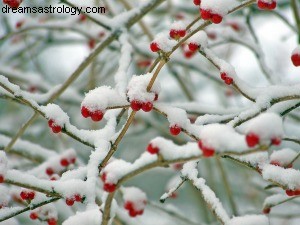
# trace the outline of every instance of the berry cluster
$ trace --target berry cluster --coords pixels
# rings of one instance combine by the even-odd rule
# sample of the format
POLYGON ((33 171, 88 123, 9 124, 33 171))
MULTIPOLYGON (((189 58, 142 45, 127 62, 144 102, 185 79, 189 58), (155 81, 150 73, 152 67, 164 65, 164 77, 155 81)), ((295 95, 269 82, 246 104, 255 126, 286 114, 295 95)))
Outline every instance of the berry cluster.
POLYGON ((295 196, 300 195, 300 189, 291 190, 287 189, 289 190, 286 190, 286 194, 289 196, 295 196))
POLYGON ((58 133, 62 131, 62 127, 55 123, 56 122, 52 119, 51 118, 48 122, 48 126, 51 128, 53 133, 58 133))
POLYGON ((206 9, 204 9, 200 8, 200 14, 202 19, 205 20, 210 20, 212 23, 217 24, 221 23, 223 19, 223 18, 220 14, 214 13, 210 10, 206 9))
POLYGON ((24 0, 3 0, 3 3, 8 5, 9 7, 14 8, 18 8, 22 2, 24 0))
MULTIPOLYGON (((131 217, 135 217, 139 215, 142 215, 144 211, 144 209, 139 209, 138 202, 137 204, 134 202, 130 201, 126 201, 124 205, 124 208, 129 211, 128 212, 130 216, 131 217)), ((143 201, 144 205, 146 205, 146 201, 143 201)))
POLYGON ((277 4, 275 0, 268 1, 264 0, 258 0, 257 4, 258 8, 265 10, 271 10, 275 9, 277 4))
POLYGON ((195 51, 190 49, 189 45, 183 44, 182 43, 181 47, 183 51, 184 57, 188 59, 193 57, 196 53, 196 49, 195 51))
POLYGON ((76 194, 70 197, 67 197, 65 201, 68 206, 70 206, 74 205, 75 202, 82 202, 84 200, 84 196, 83 198, 80 194, 76 194))
POLYGON ((82 105, 81 112, 82 116, 85 118, 91 117, 92 120, 96 122, 101 121, 103 118, 104 114, 105 113, 100 110, 95 110, 93 111, 88 108, 89 107, 83 106, 82 105))
POLYGON ((221 79, 226 83, 224 84, 231 85, 233 82, 233 78, 229 76, 228 75, 226 72, 221 72, 220 75, 221 79))
POLYGON ((204 141, 199 140, 198 142, 198 146, 202 151, 203 157, 208 157, 206 158, 214 156, 215 152, 214 148, 207 146, 202 142, 204 141))
POLYGON ((65 157, 61 158, 60 163, 63 167, 67 167, 71 164, 74 164, 76 161, 76 157, 72 156, 71 158, 71 156, 67 158, 65 157))
POLYGON ((116 184, 107 182, 107 174, 104 172, 101 177, 101 179, 104 184, 103 188, 104 190, 105 191, 110 193, 115 191, 116 189, 116 184))
POLYGON ((20 196, 22 200, 26 200, 30 201, 34 199, 35 197, 35 192, 30 190, 24 190, 26 189, 22 190, 20 193, 20 196))
POLYGON ((159 44, 158 43, 154 41, 155 42, 151 42, 150 44, 150 48, 152 52, 159 52, 161 50, 159 44))
MULTIPOLYGON (((258 135, 253 132, 249 132, 246 136, 246 140, 248 147, 254 147, 259 144, 260 140, 260 139, 259 135, 258 135)), ((271 137, 271 143, 272 145, 276 145, 277 146, 281 144, 281 138, 277 137, 273 137, 272 139, 271 137)))
POLYGON ((2 174, 0 174, 0 183, 3 183, 5 179, 4 175, 2 174))
MULTIPOLYGON (((32 212, 31 212, 29 216, 31 218, 29 219, 36 220, 38 219, 42 221, 44 220, 41 218, 40 218, 38 211, 34 211, 32 212)), ((45 221, 47 221, 48 225, 56 225, 57 223, 57 219, 55 218, 49 218, 45 221)))
MULTIPOLYGON (((141 108, 144 112, 148 112, 152 110, 153 108, 153 103, 150 101, 146 102, 142 102, 138 100, 135 100, 135 99, 130 102, 130 107, 131 105, 132 110, 137 111, 139 111, 141 108)), ((153 101, 157 101, 158 99, 158 95, 159 94, 155 93, 155 97, 154 97, 153 101)))

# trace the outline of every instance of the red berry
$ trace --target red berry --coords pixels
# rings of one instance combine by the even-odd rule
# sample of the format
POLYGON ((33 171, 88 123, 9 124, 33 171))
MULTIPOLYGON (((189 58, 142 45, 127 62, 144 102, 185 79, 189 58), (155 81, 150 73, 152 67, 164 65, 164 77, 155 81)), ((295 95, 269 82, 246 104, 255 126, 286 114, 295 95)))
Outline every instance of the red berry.
POLYGON ((144 211, 145 210, 138 210, 140 211, 136 211, 137 215, 142 215, 144 211))
POLYGON ((247 144, 249 147, 253 147, 256 146, 259 142, 259 136, 254 133, 250 133, 246 135, 246 140, 247 144))
POLYGON ((267 8, 267 4, 264 2, 259 0, 257 4, 258 6, 258 8, 262 9, 266 9, 267 8))
POLYGON ((297 67, 300 66, 300 54, 293 54, 291 57, 291 58, 293 65, 297 67))
POLYGON ((84 118, 88 118, 90 116, 90 112, 89 109, 84 106, 82 106, 81 111, 81 113, 84 118))
POLYGON ((30 219, 35 220, 38 218, 38 214, 35 212, 31 212, 30 215, 30 219))
POLYGON ((157 154, 159 152, 159 148, 158 147, 154 147, 151 143, 147 146, 147 151, 151 154, 157 154))
POLYGON ((87 18, 87 16, 83 14, 80 14, 79 17, 79 21, 82 22, 86 20, 87 18))
POLYGON ((263 214, 269 214, 271 210, 271 208, 264 208, 263 210, 263 214))
POLYGON ((72 164, 75 164, 76 160, 76 157, 72 157, 70 160, 71 165, 72 164))
POLYGON ((4 176, 0 174, 0 183, 3 183, 4 181, 4 176))
POLYGON ((277 4, 274 0, 271 4, 270 3, 268 9, 273 10, 276 8, 277 4))
POLYGON ((21 199, 26 200, 28 199, 28 193, 25 191, 21 191, 20 195, 21 199))
POLYGON ((60 161, 60 164, 65 167, 69 166, 69 162, 66 158, 62 158, 60 161))
POLYGON ((294 195, 300 195, 300 189, 296 189, 294 192, 294 195))
POLYGON ((184 37, 186 34, 186 30, 178 30, 178 34, 180 37, 184 37))
POLYGON ((222 16, 218 14, 214 14, 211 19, 211 20, 214 24, 218 24, 222 22, 223 17, 222 16))
POLYGON ((185 51, 184 54, 185 58, 190 58, 195 55, 196 52, 194 51, 185 51))
POLYGON ((61 132, 62 128, 59 126, 53 126, 52 129, 53 134, 54 133, 58 133, 61 132))
POLYGON ((193 52, 198 50, 199 47, 198 44, 194 43, 189 43, 188 46, 190 51, 194 51, 193 52))
POLYGON ((201 0, 193 0, 194 4, 196 5, 200 5, 201 4, 201 0))
POLYGON ((169 33, 169 36, 174 39, 179 39, 180 36, 179 35, 177 30, 173 29, 171 29, 169 33))
POLYGON ((24 20, 21 20, 16 23, 16 28, 18 29, 22 27, 25 22, 24 20))
POLYGON ((155 96, 153 101, 157 101, 158 99, 158 94, 156 93, 155 92, 155 96))
POLYGON ((66 200, 65 201, 68 206, 72 206, 74 203, 74 199, 72 198, 66 198, 66 200))
POLYGON ((49 225, 56 225, 57 224, 57 220, 54 218, 50 218, 50 220, 49 218, 47 222, 48 224, 49 225))
POLYGON ((48 125, 51 129, 53 127, 54 123, 55 122, 51 119, 49 120, 48 121, 48 125))
POLYGON ((151 102, 145 102, 147 103, 142 103, 142 109, 144 112, 148 112, 152 110, 153 108, 153 103, 151 102))
POLYGON ((82 200, 82 199, 81 195, 77 194, 76 195, 75 193, 74 198, 76 202, 81 202, 82 200))
POLYGON ((293 166, 293 164, 289 164, 284 168, 292 168, 293 166))
POLYGON ((212 18, 212 13, 208 10, 200 9, 201 18, 204 20, 207 20, 212 18))
POLYGON ((18 8, 19 6, 22 2, 22 0, 3 0, 3 3, 8 5, 9 7, 14 8, 18 8))
POLYGON ((35 192, 31 191, 27 193, 28 199, 33 200, 35 196, 35 192))
POLYGON ((228 76, 227 73, 223 72, 221 72, 220 75, 221 79, 225 81, 228 76))
POLYGON ((170 129, 170 133, 175 136, 179 134, 181 131, 181 127, 179 127, 179 126, 175 124, 176 125, 171 126, 170 129))
POLYGON ((178 195, 176 192, 172 192, 171 196, 169 197, 175 199, 176 197, 177 199, 178 195))
POLYGON ((227 77, 224 82, 226 83, 224 84, 231 85, 233 83, 233 79, 231 77, 227 77))
POLYGON ((49 167, 47 168, 46 169, 46 174, 50 176, 54 174, 54 170, 50 167, 49 167))
POLYGON ((98 110, 97 110, 93 112, 91 112, 91 119, 96 122, 101 121, 104 115, 102 111, 98 110))
POLYGON ((141 102, 137 100, 132 100, 134 101, 131 101, 130 105, 133 111, 139 111, 142 107, 142 103, 141 102))
POLYGON ((202 150, 201 148, 204 157, 208 157, 206 158, 214 156, 215 152, 216 151, 212 148, 204 146, 202 146, 202 150))
POLYGON ((152 42, 150 45, 150 48, 152 52, 157 52, 161 50, 159 46, 156 42, 152 42))
POLYGON ((126 201, 124 205, 124 208, 127 210, 133 210, 133 203, 130 201, 126 201))
POLYGON ((286 194, 289 196, 294 196, 295 195, 295 191, 293 190, 286 190, 286 194))
POLYGON ((102 183, 103 182, 107 181, 106 180, 107 174, 105 173, 104 172, 101 176, 102 183))
POLYGON ((105 191, 110 193, 115 191, 116 189, 116 184, 109 183, 105 183, 103 188, 105 191))
POLYGON ((130 217, 136 217, 138 215, 137 211, 133 210, 129 210, 129 213, 130 217))
POLYGON ((90 49, 93 49, 94 48, 96 44, 96 40, 92 38, 90 40, 89 38, 88 45, 90 49))
POLYGON ((281 144, 281 139, 277 137, 273 138, 271 140, 272 145, 276 145, 277 146, 281 144))
POLYGON ((201 150, 203 146, 203 144, 201 140, 200 139, 198 142, 198 146, 201 150))

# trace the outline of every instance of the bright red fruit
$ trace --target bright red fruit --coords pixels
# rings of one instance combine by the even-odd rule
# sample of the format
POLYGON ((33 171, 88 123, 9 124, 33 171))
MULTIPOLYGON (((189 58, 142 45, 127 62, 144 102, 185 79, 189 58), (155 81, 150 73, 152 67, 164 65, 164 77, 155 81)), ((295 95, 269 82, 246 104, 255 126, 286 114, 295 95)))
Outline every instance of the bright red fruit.
POLYGON ((50 167, 49 167, 47 168, 46 169, 46 174, 50 176, 54 174, 54 170, 50 167))
POLYGON ((116 184, 109 183, 105 183, 103 188, 105 191, 110 193, 115 191, 116 189, 116 184))
POLYGON ((276 145, 277 146, 281 144, 281 139, 277 137, 273 138, 271 140, 272 145, 276 145))
POLYGON ((221 23, 223 18, 221 15, 217 14, 213 14, 212 18, 211 19, 212 23, 217 24, 221 23))
POLYGON ((214 156, 215 152, 216 151, 212 148, 207 147, 203 147, 202 150, 204 158, 205 157, 210 157, 214 156))
POLYGON ((133 210, 133 203, 130 201, 126 201, 124 205, 124 208, 127 210, 133 210))
POLYGON ((94 48, 95 48, 96 42, 96 40, 92 38, 90 40, 89 38, 88 45, 91 50, 94 48))
POLYGON ((3 3, 8 5, 9 7, 14 8, 18 8, 19 6, 22 2, 22 0, 3 0, 3 3))
POLYGON ((300 66, 300 54, 293 54, 291 57, 291 58, 293 65, 297 67, 300 66))
POLYGON ((21 191, 20 195, 21 199, 26 200, 28 199, 28 193, 25 191, 21 191))
POLYGON ((211 11, 202 9, 200 9, 201 18, 204 20, 208 20, 212 18, 212 14, 211 11))
POLYGON ((286 194, 289 196, 294 196, 295 195, 295 191, 293 190, 286 190, 286 194))
POLYGON ((150 48, 152 52, 157 52, 161 50, 159 46, 156 42, 152 42, 150 45, 150 48))
POLYGON ((228 76, 227 73, 223 72, 221 72, 220 75, 221 79, 225 81, 228 76))
POLYGON ((269 3, 264 1, 265 0, 258 0, 257 7, 258 5, 258 8, 265 10, 272 10, 276 8, 277 4, 275 0, 269 3))
POLYGON ((81 202, 82 201, 82 197, 78 194, 76 194, 75 193, 74 198, 76 202, 81 202))
POLYGON ((98 110, 95 111, 90 113, 91 117, 92 120, 96 122, 101 121, 104 115, 102 111, 98 110))
POLYGON ((81 113, 84 118, 88 118, 90 116, 90 112, 89 109, 84 106, 82 106, 81 111, 81 113))
POLYGON ((72 198, 66 198, 66 200, 65 201, 68 206, 70 206, 74 205, 74 199, 72 198))
POLYGON ((101 176, 102 183, 103 182, 107 181, 106 180, 107 174, 105 173, 104 172, 101 176))
POLYGON ((33 200, 35 196, 35 192, 31 191, 27 193, 27 194, 29 200, 33 200))
POLYGON ((133 111, 139 111, 142 107, 142 103, 141 102, 137 100, 132 100, 134 101, 131 101, 130 105, 133 111))
POLYGON ((171 126, 170 129, 170 133, 175 136, 179 134, 181 131, 181 127, 179 127, 179 126, 175 124, 176 125, 171 126))
POLYGON ((199 46, 198 44, 194 43, 189 43, 188 46, 190 51, 194 51, 193 52, 198 50, 199 46))
POLYGON ((48 126, 51 128, 53 133, 57 133, 61 132, 62 128, 58 125, 54 123, 56 122, 52 119, 51 118, 48 122, 48 126))
POLYGON ((233 83, 233 79, 230 77, 228 77, 224 80, 225 84, 230 85, 233 83))
POLYGON ((35 220, 38 218, 38 214, 35 212, 31 212, 30 215, 30 219, 35 220))
POLYGON ((200 5, 201 4, 201 0, 193 0, 194 4, 196 5, 200 5))
POLYGON ((3 183, 4 181, 4 176, 0 174, 0 183, 3 183))
POLYGON ((156 93, 155 92, 155 96, 153 101, 157 101, 158 99, 158 94, 156 93))
POLYGON ((259 142, 259 136, 254 133, 250 133, 246 135, 246 140, 247 144, 249 147, 253 147, 256 146, 259 142))
POLYGON ((60 164, 65 167, 69 166, 69 162, 66 158, 62 158, 60 161, 60 164))
POLYGON ((150 143, 147 147, 147 151, 151 154, 157 154, 159 152, 159 148, 154 146, 150 143))
POLYGON ((48 225, 56 225, 57 224, 57 220, 53 218, 51 218, 47 220, 48 225))
POLYGON ((151 102, 145 102, 147 103, 142 103, 142 109, 144 112, 148 112, 152 110, 153 108, 153 103, 151 102))
POLYGON ((271 208, 264 208, 263 210, 263 214, 269 214, 271 210, 271 208))

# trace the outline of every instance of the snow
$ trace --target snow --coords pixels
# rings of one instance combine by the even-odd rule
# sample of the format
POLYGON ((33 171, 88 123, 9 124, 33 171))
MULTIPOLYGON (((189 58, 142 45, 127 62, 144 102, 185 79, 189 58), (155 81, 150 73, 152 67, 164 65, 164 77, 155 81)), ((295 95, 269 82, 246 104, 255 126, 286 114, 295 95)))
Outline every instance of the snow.
POLYGON ((84 224, 93 225, 97 225, 101 224, 102 219, 102 215, 99 209, 95 208, 96 209, 87 210, 82 212, 78 212, 73 216, 70 217, 61 224, 65 225, 80 225, 84 224))
POLYGON ((300 45, 298 46, 292 51, 292 55, 300 55, 300 45))
POLYGON ((69 117, 58 105, 51 103, 50 103, 46 105, 48 106, 41 106, 41 110, 45 113, 45 117, 49 120, 51 120, 51 118, 54 122, 54 124, 58 125, 63 128, 66 123, 69 123, 69 117))
POLYGON ((10 200, 9 189, 9 188, 3 185, 0 185, 0 208, 5 207, 7 207, 10 200))
POLYGON ((263 225, 269 225, 269 221, 267 217, 264 215, 248 215, 240 217, 235 217, 230 220, 226 225, 258 225, 256 224, 263 225))
POLYGON ((127 95, 128 96, 130 101, 135 100, 137 100, 141 102, 153 102, 153 101, 155 97, 155 93, 158 95, 161 89, 160 83, 157 80, 154 84, 150 92, 147 92, 147 87, 153 75, 152 73, 146 73, 148 74, 140 75, 133 75, 131 79, 128 84, 127 89, 128 90, 127 95))
POLYGON ((271 180, 280 184, 290 190, 294 190, 300 188, 300 171, 296 170, 291 168, 287 169, 277 166, 271 165, 266 165, 263 167, 262 174, 263 178, 266 180, 271 180))
POLYGON ((123 198, 125 203, 128 202, 130 202, 134 203, 134 209, 138 211, 143 210, 144 210, 145 206, 146 206, 147 198, 146 194, 141 189, 134 187, 123 187, 121 190, 123 194, 123 198))
POLYGON ((160 33, 156 35, 153 41, 153 42, 158 44, 159 47, 162 51, 167 52, 171 51, 172 49, 177 43, 175 40, 171 39, 169 39, 169 35, 166 33, 160 33))
POLYGON ((6 173, 8 168, 7 169, 8 165, 8 160, 4 151, 0 151, 0 174, 3 176, 5 176, 6 173))
POLYGON ((273 152, 270 156, 270 161, 273 162, 277 162, 281 164, 279 165, 283 165, 286 166, 290 164, 297 155, 297 154, 294 150, 287 148, 283 149, 274 151, 273 152))
POLYGON ((181 30, 185 30, 186 26, 186 24, 182 21, 175 21, 171 24, 170 29, 170 30, 174 30, 178 31, 181 30))
POLYGON ((201 0, 201 6, 200 4, 201 9, 209 10, 214 13, 223 16, 227 14, 229 10, 233 8, 238 2, 234 0, 225 0, 221 1, 217 0, 201 0))
POLYGON ((208 44, 207 35, 205 31, 200 31, 198 32, 190 38, 188 40, 189 43, 198 44, 196 45, 201 46, 201 48, 206 48, 208 44))
POLYGON ((271 139, 276 137, 280 138, 284 135, 282 118, 278 115, 274 113, 262 113, 248 122, 247 124, 246 133, 253 133, 259 136, 261 144, 262 143, 266 143, 268 144, 271 139))
POLYGON ((170 124, 170 126, 175 125, 177 125, 181 127, 182 128, 188 128, 189 123, 190 124, 186 111, 180 108, 167 106, 166 104, 156 103, 155 106, 157 108, 161 111, 165 113, 170 124))

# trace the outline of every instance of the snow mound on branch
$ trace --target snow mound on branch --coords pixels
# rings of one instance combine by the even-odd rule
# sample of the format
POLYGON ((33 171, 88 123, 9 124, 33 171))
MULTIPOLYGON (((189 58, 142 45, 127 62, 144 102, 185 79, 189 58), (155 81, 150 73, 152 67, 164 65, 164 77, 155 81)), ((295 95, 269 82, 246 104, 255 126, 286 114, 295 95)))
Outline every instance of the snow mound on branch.
POLYGON ((274 150, 270 157, 270 161, 277 162, 278 162, 282 165, 287 165, 291 163, 293 159, 297 156, 297 154, 294 150, 287 148, 281 150, 275 151, 274 150))
POLYGON ((2 205, 3 208, 4 207, 8 206, 8 205, 10 198, 9 190, 6 186, 0 185, 0 209, 2 205))
POLYGON ((175 21, 171 24, 170 29, 173 30, 185 30, 186 28, 186 24, 182 21, 175 21))
POLYGON ((274 113, 263 113, 258 116, 250 120, 246 125, 246 133, 253 133, 259 136, 261 142, 266 142, 268 143, 270 139, 277 137, 280 138, 284 135, 282 118, 278 115, 274 113))
POLYGON ((249 163, 254 166, 258 166, 266 164, 268 161, 268 153, 266 152, 257 152, 259 153, 255 153, 241 156, 238 156, 234 157, 244 162, 249 163))
POLYGON ((238 3, 237 1, 233 0, 202 0, 201 3, 201 9, 209 10, 210 11, 216 14, 218 14, 222 16, 226 15, 230 9, 234 8, 238 3))
POLYGON ((202 47, 202 48, 206 48, 208 44, 208 42, 207 35, 205 31, 200 31, 198 32, 189 39, 189 43, 192 43, 202 47))
POLYGON ((167 52, 171 51, 173 47, 178 43, 174 40, 169 39, 169 34, 161 33, 160 33, 156 35, 154 40, 153 41, 153 42, 158 44, 159 47, 162 51, 167 52))
POLYGON ((117 91, 108 86, 101 86, 89 91, 85 96, 84 100, 82 102, 81 106, 85 106, 87 108, 92 112, 98 110, 104 111, 107 107, 121 105, 126 105, 127 103, 125 97, 120 95, 117 91))
POLYGON ((230 220, 226 225, 260 225, 269 225, 269 221, 267 217, 263 215, 244 215, 246 216, 239 217, 235 217, 230 220))
POLYGON ((4 151, 0 151, 0 175, 6 176, 4 175, 6 174, 8 167, 7 169, 8 163, 8 161, 6 155, 4 151))
POLYGON ((128 96, 130 101, 135 100, 137 100, 141 102, 151 102, 153 101, 155 97, 155 93, 159 94, 161 87, 160 83, 156 80, 152 87, 150 92, 147 92, 147 87, 153 75, 152 73, 146 73, 148 74, 140 75, 134 75, 131 79, 129 83, 127 88, 128 92, 127 93, 128 96))
POLYGON ((124 201, 127 202, 127 201, 134 202, 135 210, 144 210, 144 209, 146 205, 147 200, 147 196, 143 191, 138 188, 134 187, 125 187, 127 188, 122 188, 123 196, 124 201))
POLYGON ((187 127, 190 123, 190 119, 189 121, 186 111, 180 108, 172 107, 168 106, 164 104, 155 104, 156 107, 160 110, 165 113, 170 124, 170 126, 175 125, 177 125, 181 127, 182 128, 189 128, 187 127))
POLYGON ((70 217, 65 221, 64 221, 62 225, 97 225, 101 224, 102 219, 102 214, 101 214, 99 209, 91 209, 93 210, 89 210, 82 212, 77 212, 75 216, 70 217))
POLYGON ((204 146, 213 148, 215 151, 222 152, 227 150, 230 151, 241 151, 247 149, 244 136, 236 132, 231 126, 223 124, 211 124, 205 126, 201 129, 200 134, 199 136, 201 141, 204 146))
POLYGON ((116 184, 118 181, 120 177, 122 177, 130 171, 131 163, 125 161, 120 159, 117 159, 107 165, 103 170, 104 173, 106 173, 106 182, 116 184))
POLYGON ((288 169, 286 169, 278 166, 270 165, 266 165, 263 167, 262 174, 263 178, 266 180, 271 180, 276 182, 284 186, 288 187, 289 190, 294 190, 298 188, 300 188, 300 171, 290 168, 288 169))
POLYGON ((41 106, 40 108, 45 114, 45 116, 48 120, 52 119, 56 125, 58 125, 62 127, 67 123, 69 123, 69 117, 58 105, 51 103, 50 103, 46 105, 48 106, 41 106))

